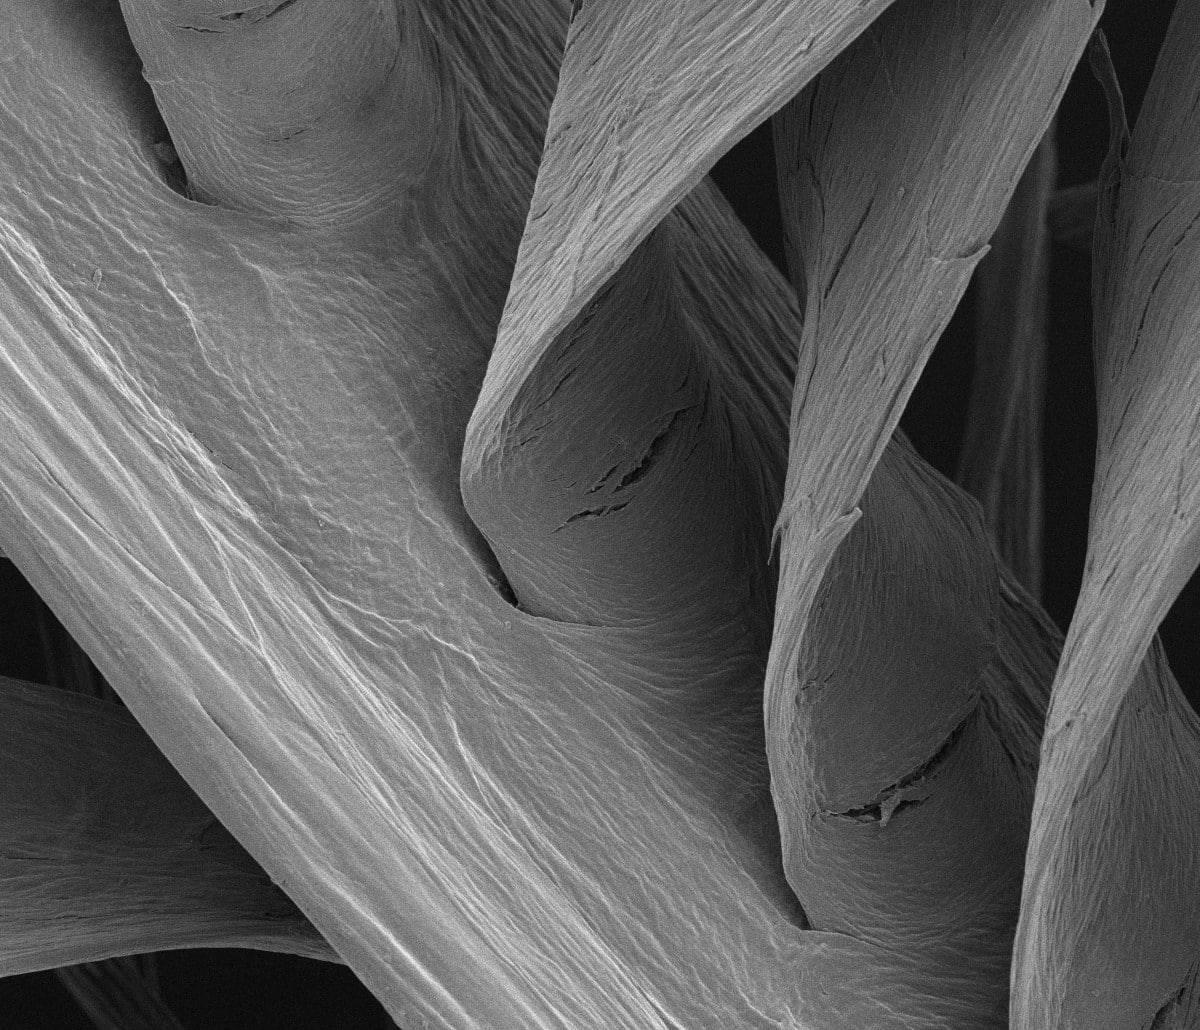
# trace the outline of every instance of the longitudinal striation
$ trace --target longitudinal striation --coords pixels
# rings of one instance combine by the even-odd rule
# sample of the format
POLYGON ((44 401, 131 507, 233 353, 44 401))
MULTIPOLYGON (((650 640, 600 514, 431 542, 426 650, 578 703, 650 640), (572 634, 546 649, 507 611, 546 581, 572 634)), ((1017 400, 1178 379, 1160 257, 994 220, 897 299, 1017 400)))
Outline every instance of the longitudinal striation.
POLYGON ((126 0, 132 32, 176 147, 168 148, 111 7, 82 0, 15 0, 20 29, 0 60, 0 533, 172 761, 402 1024, 563 1029, 997 1026, 1003 1017, 1002 949, 1047 656, 1015 645, 1037 621, 981 543, 977 512, 890 437, 907 389, 960 292, 1099 12, 1083 1, 907 5, 837 56, 888 4, 609 0, 581 5, 562 51, 570 4, 299 2, 282 7, 126 0), (826 67, 830 75, 793 105, 820 125, 786 163, 813 176, 788 210, 809 323, 707 182, 692 190, 716 155, 826 67), (831 859, 808 876, 796 823, 816 812, 831 859), (858 761, 837 760, 803 729, 804 706, 858 761), (803 387, 787 462, 786 399, 798 351, 803 387), (160 165, 177 150, 193 200, 167 189, 160 165), (907 608, 944 590, 961 604, 923 621, 907 608), (776 571, 781 577, 763 729, 763 684, 776 571), (998 804, 990 789, 1010 789, 991 824, 958 797, 998 804), (977 897, 960 889, 964 869, 997 874, 977 897), (882 455, 881 474, 856 533, 857 506, 882 455), (778 564, 769 567, 770 525, 782 502, 778 564), (825 584, 828 610, 809 610, 825 584))
POLYGON ((1200 824, 1194 802, 1200 787, 1200 723, 1177 687, 1156 634, 1159 623, 1200 558, 1200 455, 1197 402, 1200 391, 1200 311, 1196 291, 1200 255, 1200 6, 1179 3, 1132 138, 1103 38, 1093 48, 1093 62, 1108 95, 1113 138, 1100 180, 1094 255, 1098 434, 1087 560, 1048 715, 1014 956, 1013 1028, 1028 1030, 1051 1025, 1069 1030, 1200 1026, 1200 1012, 1186 997, 1200 950, 1200 824))
POLYGON ((927 994, 904 1013, 915 1024, 997 1028, 1005 1025, 1011 938, 1015 929, 1040 723, 1058 640, 1039 626, 1035 605, 998 564, 978 503, 930 472, 892 432, 922 366, 963 292, 1062 93, 1064 77, 1100 12, 1085 3, 966 6, 948 1, 890 9, 777 116, 774 124, 789 268, 805 313, 792 413, 789 467, 779 523, 780 584, 765 699, 768 751, 787 876, 814 928, 845 932, 903 958, 927 994))
POLYGON ((0 727, 6 774, 0 778, 0 822, 4 827, 0 865, 7 901, 0 911, 0 973, 8 975, 139 952, 185 947, 257 947, 337 961, 337 957, 305 917, 215 818, 156 748, 129 713, 113 703, 0 678, 0 697, 6 713, 0 727))

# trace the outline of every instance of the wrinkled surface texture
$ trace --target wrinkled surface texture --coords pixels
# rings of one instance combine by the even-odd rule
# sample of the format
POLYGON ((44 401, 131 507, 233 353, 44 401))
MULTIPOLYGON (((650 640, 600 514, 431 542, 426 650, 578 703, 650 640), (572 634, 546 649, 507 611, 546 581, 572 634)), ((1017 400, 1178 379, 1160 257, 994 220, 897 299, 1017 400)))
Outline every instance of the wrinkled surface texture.
MULTIPOLYGON (((233 12, 212 0, 0 0, 0 284, 0 544, 53 607, 204 804, 184 790, 129 718, 95 710, 181 799, 163 838, 204 903, 146 929, 142 909, 114 910, 64 956, 34 928, 1 955, 8 972, 168 945, 223 940, 341 956, 404 1026, 577 1030, 1002 1028, 1043 715, 1062 641, 994 549, 980 505, 929 469, 893 429, 917 375, 982 256, 1101 10, 1085 1, 666 0, 271 3, 233 12), (782 106, 775 123, 791 286, 773 271, 704 175, 726 147, 782 106), (204 897, 209 850, 188 850, 206 803, 237 840, 222 839, 246 883, 204 897), (255 890, 281 908, 265 928, 255 890)), ((1190 220, 1186 189, 1158 227, 1136 200, 1136 178, 1116 209, 1164 242, 1162 283, 1190 220)), ((1194 180, 1182 156, 1132 150, 1123 172, 1194 180)), ((1190 555, 1193 480, 1183 477, 1168 540, 1190 555)), ((1148 322, 1184 369, 1189 334, 1147 301, 1148 322)), ((1182 735, 1168 670, 1142 671, 1182 735)), ((1108 267, 1132 266, 1163 305, 1170 291, 1119 250, 1108 267)), ((1185 43, 1170 75, 1197 80, 1185 43)), ((1176 976, 1157 1003, 1182 1005, 1176 976)), ((41 828, 71 825, 67 802, 41 828)))

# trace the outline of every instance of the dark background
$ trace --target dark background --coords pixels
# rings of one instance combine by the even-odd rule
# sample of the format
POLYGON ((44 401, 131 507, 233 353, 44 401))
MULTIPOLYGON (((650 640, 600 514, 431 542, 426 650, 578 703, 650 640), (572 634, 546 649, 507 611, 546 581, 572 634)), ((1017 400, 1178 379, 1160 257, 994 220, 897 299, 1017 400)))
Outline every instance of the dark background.
MULTIPOLYGON (((1069 622, 1083 567, 1095 431, 1088 256, 1056 245, 1053 254, 1046 435, 1044 444, 1046 517, 1044 605, 1064 631, 1069 622)), ((158 962, 162 993, 188 1030, 340 1028, 382 1028, 394 1026, 378 1004, 347 969, 300 958, 240 950, 195 950, 160 954, 158 962)), ((974 297, 970 291, 932 356, 901 423, 920 452, 947 476, 954 476, 972 369, 971 336, 974 297)), ((782 246, 777 214, 769 123, 757 130, 716 166, 714 177, 766 254, 783 267, 782 246)), ((1102 20, 1133 123, 1173 6, 1170 0, 1111 0, 1102 20)), ((1095 178, 1107 145, 1107 117, 1103 98, 1084 61, 1070 84, 1059 118, 1060 184, 1071 185, 1095 178)), ((11 563, 0 558, 0 675, 49 682, 38 619, 40 601, 11 563)), ((52 972, 0 979, 0 1026, 8 1030, 86 1030, 92 1026, 52 972)), ((1174 671, 1194 707, 1200 702, 1200 677, 1195 630, 1200 612, 1200 584, 1194 576, 1160 630, 1174 671)))

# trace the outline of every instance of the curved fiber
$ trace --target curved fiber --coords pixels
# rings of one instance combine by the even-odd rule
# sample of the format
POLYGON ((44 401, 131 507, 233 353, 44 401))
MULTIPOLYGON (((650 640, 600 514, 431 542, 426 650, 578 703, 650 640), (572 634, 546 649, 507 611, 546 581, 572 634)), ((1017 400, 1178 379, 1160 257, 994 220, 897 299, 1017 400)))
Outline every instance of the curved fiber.
POLYGON ((1200 822, 1194 810, 1200 783, 1200 725, 1176 686, 1154 633, 1200 557, 1200 441, 1196 400, 1200 393, 1200 310, 1195 287, 1200 267, 1200 7, 1180 2, 1175 12, 1132 138, 1104 43, 1098 43, 1092 54, 1109 99, 1113 141, 1100 181, 1094 256, 1098 437, 1085 575, 1054 686, 1028 852, 1021 921, 1014 956, 1013 1026, 1022 1030, 1048 1025, 1093 1030, 1200 1026, 1196 987, 1200 933, 1197 887, 1200 822))
POLYGON ((1039 706, 1045 683, 1027 683, 1005 702, 989 699, 996 666, 1048 670, 1048 659, 1025 662, 1003 622, 1014 617, 976 504, 948 483, 928 479, 903 446, 887 447, 896 422, 925 360, 977 265, 1100 12, 1085 1, 966 7, 949 1, 892 7, 779 115, 775 125, 788 265, 806 314, 792 409, 789 465, 780 522, 780 582, 765 698, 768 752, 788 878, 814 924, 900 948, 961 1001, 955 1026, 1003 1027, 1007 1002, 1009 944, 1015 923, 1039 706))
POLYGON ((1053 123, 1025 171, 976 275, 975 358, 966 423, 957 474, 958 483, 979 500, 1002 559, 1036 597, 1040 594, 1042 561, 1042 429, 1047 357, 1047 304, 1050 287, 1050 230, 1047 213, 1057 173, 1055 130, 1053 123))
POLYGON ((331 227, 357 218, 402 217, 395 211, 446 148, 447 121, 433 46, 414 5, 357 0, 230 4, 201 0, 121 0, 126 22, 189 182, 189 192, 196 199, 226 207, 331 227))
MULTIPOLYGON (((867 1028, 998 1025, 992 965, 974 987, 956 974, 977 952, 960 940, 843 933, 810 925, 786 882, 771 803, 762 716, 762 643, 750 632, 717 663, 707 641, 658 633, 652 621, 587 625, 518 610, 494 589, 495 568, 459 494, 460 462, 474 404, 502 419, 525 382, 552 369, 539 363, 578 310, 535 319, 537 346, 515 374, 500 350, 489 374, 510 393, 481 392, 491 337, 533 182, 535 117, 512 112, 549 101, 555 48, 530 12, 553 4, 479 4, 487 46, 430 4, 420 17, 446 77, 451 144, 422 220, 366 224, 348 216, 329 231, 302 216, 188 202, 155 174, 153 125, 107 8, 77 0, 18 0, 20 33, 0 45, 0 465, 1 543, 96 661, 162 751, 402 1024, 573 1030, 867 1028), (483 67, 494 50, 526 64, 516 100, 483 67)), ((667 303, 626 284, 642 318, 668 318, 728 403, 729 430, 714 422, 712 455, 726 438, 751 465, 738 481, 755 498, 780 496, 790 352, 802 335, 796 303, 707 185, 634 260, 666 254, 667 303)), ((964 234, 974 248, 1034 144, 1089 21, 1079 4, 1028 4, 992 23, 997 65, 981 61, 979 96, 1004 97, 1015 80, 1036 99, 1013 144, 982 180, 987 195, 964 234), (1045 74, 1030 75, 1021 60, 1029 40, 1045 40, 1045 74)), ((1027 742, 1043 660, 1005 651, 1005 618, 1035 622, 1009 599, 1001 576, 996 655, 982 678, 1031 677, 979 713, 965 732, 1027 742)), ((879 6, 841 3, 811 51, 768 87, 706 82, 694 95, 734 98, 723 134, 829 57, 879 6)), ((635 30, 651 5, 584 5, 569 57, 599 28, 635 30)), ((955 507, 926 476, 897 456, 896 504, 955 507)), ((699 41, 725 39, 733 18, 712 4, 673 5, 657 18, 689 9, 699 41)), ((770 544, 752 518, 705 575, 770 544)), ((642 466, 635 446, 615 481, 648 489, 666 465, 642 466)), ((690 138, 690 84, 659 123, 690 138)), ((743 37, 751 50, 782 27, 783 5, 749 4, 774 16, 743 37)), ((673 51, 644 36, 634 51, 644 74, 673 51)), ((804 625, 789 579, 780 595, 781 627, 804 625)), ((607 113, 652 147, 632 102, 607 113)), ((937 803, 889 805, 889 833, 937 803)), ((838 420, 849 437, 886 438, 891 427, 838 420)), ((553 582, 521 586, 535 603, 564 603, 553 582)), ((600 370, 624 333, 586 342, 600 370)), ((781 553, 785 580, 803 536, 789 530, 781 553)), ((969 263, 953 257, 934 310, 969 263)), ((245 30, 263 31, 302 10, 298 2, 245 30)), ((681 568, 687 542, 668 541, 669 571, 681 568)), ((897 773, 904 800, 915 798, 912 766, 897 773)), ((879 540, 904 531, 879 511, 879 540)), ((671 353, 647 353, 649 368, 673 368, 671 353)), ((619 71, 622 48, 594 44, 619 71)), ((712 48, 681 46, 705 67, 712 48)), ((951 668, 975 661, 968 639, 951 668)), ((586 63, 562 80, 582 84, 586 63)), ((598 214, 598 235, 618 229, 598 214)), ((581 277, 577 300, 595 294, 581 277)))
POLYGON ((800 5, 791 0, 745 0, 715 4, 702 0, 673 0, 649 5, 633 0, 575 4, 529 215, 489 371, 472 422, 474 446, 490 446, 523 384, 555 342, 659 222, 690 192, 725 151, 791 97, 888 6, 889 0, 818 0, 800 5))
POLYGON ((6 901, 0 908, 0 976, 140 952, 195 947, 251 947, 337 961, 337 956, 308 921, 187 786, 127 711, 111 703, 0 678, 4 718, 0 722, 0 750, 5 768, 0 778, 0 876, 6 901))

